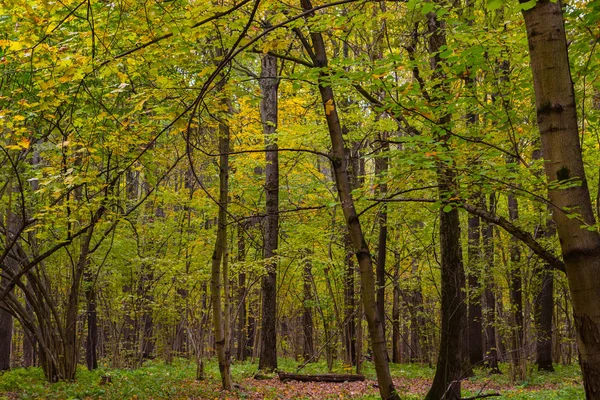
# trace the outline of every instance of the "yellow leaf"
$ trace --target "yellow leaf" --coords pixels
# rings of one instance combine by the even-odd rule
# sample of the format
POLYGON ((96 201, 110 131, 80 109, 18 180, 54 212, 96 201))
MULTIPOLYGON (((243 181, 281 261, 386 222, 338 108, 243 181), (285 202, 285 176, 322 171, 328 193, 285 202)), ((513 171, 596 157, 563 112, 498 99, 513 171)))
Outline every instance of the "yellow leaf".
POLYGON ((336 110, 335 109, 335 106, 333 100, 334 99, 330 99, 326 101, 325 105, 325 109, 326 115, 330 115, 332 111, 336 110))
POLYGON ((17 143, 20 147, 24 149, 28 149, 30 145, 30 140, 26 138, 22 138, 22 139, 17 142, 17 143))

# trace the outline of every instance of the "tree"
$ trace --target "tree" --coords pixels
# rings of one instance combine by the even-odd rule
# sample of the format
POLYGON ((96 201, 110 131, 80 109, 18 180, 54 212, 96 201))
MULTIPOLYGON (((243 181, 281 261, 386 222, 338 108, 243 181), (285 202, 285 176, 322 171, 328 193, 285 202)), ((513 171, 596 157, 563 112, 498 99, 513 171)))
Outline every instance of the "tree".
MULTIPOLYGON (((390 375, 386 346, 382 322, 378 317, 377 306, 375 299, 375 282, 371 255, 363 234, 359 218, 356 212, 350 186, 350 180, 348 174, 346 152, 340 122, 332 88, 325 82, 329 78, 323 70, 319 75, 318 87, 322 102, 332 147, 331 163, 333 168, 337 190, 350 238, 359 264, 361 280, 361 293, 365 315, 368 325, 376 372, 381 396, 386 399, 399 399, 390 375)), ((311 29, 310 35, 312 42, 312 46, 308 47, 308 42, 304 41, 306 51, 310 54, 315 67, 324 68, 328 66, 328 59, 322 34, 311 29)), ((312 6, 309 0, 301 0, 301 6, 306 11, 310 11, 312 6)))
POLYGON ((266 180, 265 184, 266 198, 266 218, 264 230, 264 257, 267 262, 266 273, 262 280, 262 292, 263 296, 262 313, 261 349, 258 369, 272 371, 277 368, 276 310, 276 271, 277 263, 276 259, 279 234, 279 171, 278 148, 275 136, 278 119, 278 91, 279 79, 277 75, 277 60, 274 56, 267 54, 262 57, 261 77, 259 82, 262 94, 261 109, 261 118, 265 138, 266 160, 266 180))
POLYGON ((590 399, 600 399, 600 345, 595 332, 600 332, 600 297, 596 294, 600 288, 597 278, 600 273, 600 235, 597 229, 585 174, 579 137, 575 96, 570 71, 566 38, 561 3, 544 0, 537 1, 531 8, 528 2, 520 0, 524 8, 523 14, 526 26, 536 102, 537 120, 541 138, 544 167, 548 183, 548 195, 553 208, 552 213, 560 241, 571 295, 586 397, 590 399))

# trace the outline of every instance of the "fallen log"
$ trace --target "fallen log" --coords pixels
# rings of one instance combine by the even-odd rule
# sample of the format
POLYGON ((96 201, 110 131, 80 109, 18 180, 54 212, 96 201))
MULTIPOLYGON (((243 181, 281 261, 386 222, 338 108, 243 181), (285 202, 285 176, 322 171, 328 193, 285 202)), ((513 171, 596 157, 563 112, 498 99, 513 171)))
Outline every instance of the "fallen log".
POLYGON ((365 381, 365 375, 341 374, 331 374, 309 375, 295 374, 279 372, 279 379, 283 382, 292 380, 296 381, 309 382, 329 382, 334 383, 344 382, 365 381))

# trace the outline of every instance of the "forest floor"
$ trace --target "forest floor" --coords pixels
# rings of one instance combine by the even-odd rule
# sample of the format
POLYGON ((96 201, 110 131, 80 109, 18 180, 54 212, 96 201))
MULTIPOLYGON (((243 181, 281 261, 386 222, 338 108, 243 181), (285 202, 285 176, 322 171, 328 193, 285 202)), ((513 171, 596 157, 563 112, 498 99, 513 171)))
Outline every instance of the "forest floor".
MULTIPOLYGON (((158 361, 146 362, 143 367, 135 370, 113 369, 104 366, 90 373, 82 367, 79 371, 75 382, 46 383, 40 368, 18 368, 0 375, 0 400, 27 399, 129 399, 133 400, 152 399, 365 399, 378 399, 378 394, 373 367, 369 362, 365 364, 366 380, 362 382, 324 383, 281 382, 276 376, 272 379, 257 380, 252 377, 256 370, 256 364, 246 363, 233 363, 232 372, 238 388, 231 392, 221 391, 216 361, 208 362, 206 368, 206 381, 195 381, 195 364, 179 358, 169 365, 158 361), (111 376, 110 383, 102 384, 104 376, 111 376)), ((578 366, 556 366, 556 373, 541 373, 530 371, 526 381, 510 382, 507 364, 501 366, 503 375, 489 375, 483 370, 476 371, 476 376, 465 380, 463 384, 463 397, 489 393, 501 393, 500 399, 582 399, 584 395, 578 366)), ((423 365, 391 364, 391 370, 396 387, 403 399, 422 399, 428 389, 435 370, 423 365)), ((300 373, 327 373, 324 363, 315 363, 304 368, 300 373)), ((298 363, 290 359, 279 359, 280 370, 295 372, 298 363)), ((334 373, 352 373, 341 365, 333 369, 334 373)))

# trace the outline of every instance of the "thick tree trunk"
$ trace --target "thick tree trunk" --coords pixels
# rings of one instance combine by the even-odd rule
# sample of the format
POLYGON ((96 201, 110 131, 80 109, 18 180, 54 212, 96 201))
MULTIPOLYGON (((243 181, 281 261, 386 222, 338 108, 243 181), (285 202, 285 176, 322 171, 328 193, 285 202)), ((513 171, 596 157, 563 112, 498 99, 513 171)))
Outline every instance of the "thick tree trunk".
MULTIPOLYGON (((328 77, 325 72, 328 62, 324 41, 321 33, 311 31, 312 47, 308 49, 314 56, 314 62, 316 67, 321 69, 319 80, 319 89, 332 145, 331 158, 339 198, 353 248, 355 252, 360 270, 361 282, 361 293, 374 359, 375 368, 379 386, 380 395, 385 399, 395 400, 400 399, 394 387, 389 369, 388 358, 382 323, 378 317, 377 306, 375 299, 375 282, 371 254, 362 231, 360 221, 355 208, 350 185, 345 147, 342 130, 332 89, 328 82, 328 77)), ((312 6, 309 0, 300 0, 303 10, 311 10, 312 6)))
POLYGON ((259 370, 272 371, 277 368, 276 309, 276 263, 275 258, 278 246, 279 228, 279 180, 278 147, 274 134, 277 128, 278 116, 278 90, 279 80, 277 76, 277 59, 273 56, 267 54, 262 57, 262 66, 260 84, 262 99, 260 108, 266 147, 266 180, 265 184, 266 200, 266 214, 264 234, 264 257, 267 262, 267 272, 262 281, 262 323, 259 370))
POLYGON ((548 189, 550 201, 554 205, 553 216, 559 236, 570 289, 586 397, 590 399, 600 399, 600 313, 600 235, 596 229, 586 230, 582 225, 594 227, 595 220, 584 170, 577 121, 576 105, 569 64, 565 31, 560 1, 539 0, 534 7, 523 12, 526 25, 536 100, 538 122, 542 144, 542 151, 545 161, 544 166, 548 182, 555 184, 548 189), (581 181, 579 186, 560 187, 561 182, 581 181), (578 218, 570 218, 570 214, 577 214, 578 218))
POLYGON ((4 310, 0 310, 0 371, 5 371, 10 369, 11 353, 12 342, 13 324, 13 319, 11 314, 4 310))

